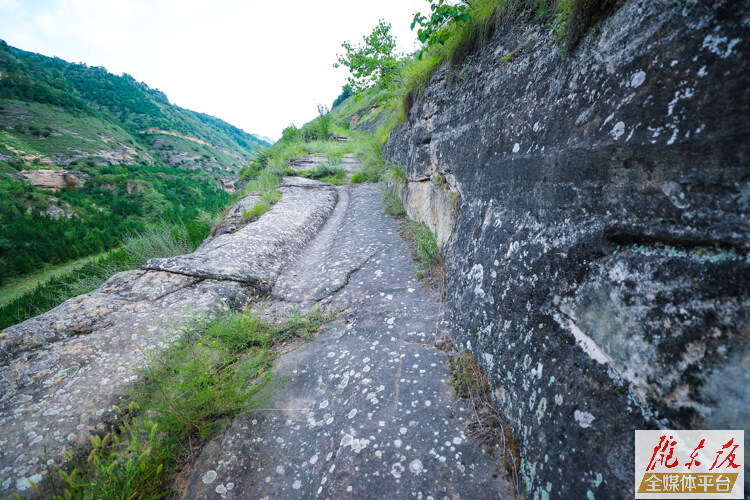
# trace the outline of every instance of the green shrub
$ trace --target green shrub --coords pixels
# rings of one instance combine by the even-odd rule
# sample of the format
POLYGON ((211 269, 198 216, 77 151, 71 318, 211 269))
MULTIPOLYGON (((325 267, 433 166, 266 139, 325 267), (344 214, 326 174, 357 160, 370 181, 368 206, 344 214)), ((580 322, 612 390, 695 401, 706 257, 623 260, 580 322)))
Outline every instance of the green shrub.
POLYGON ((302 135, 301 131, 292 124, 291 124, 282 131, 282 137, 279 142, 290 144, 300 142, 302 141, 302 135))
POLYGON ((323 140, 327 140, 331 133, 331 121, 330 110, 326 107, 319 104, 318 109, 319 115, 316 121, 317 129, 317 135, 319 139, 323 140))

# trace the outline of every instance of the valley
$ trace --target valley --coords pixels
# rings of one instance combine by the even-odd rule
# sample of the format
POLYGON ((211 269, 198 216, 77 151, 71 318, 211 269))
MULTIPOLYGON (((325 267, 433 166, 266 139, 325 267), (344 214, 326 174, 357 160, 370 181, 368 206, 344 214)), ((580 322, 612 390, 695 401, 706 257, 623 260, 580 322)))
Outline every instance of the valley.
MULTIPOLYGON (((165 95, 125 75, 116 77, 102 68, 90 67, 19 50, 0 42, 0 223, 3 229, 0 239, 0 283, 37 272, 44 267, 64 265, 121 246, 125 238, 156 224, 183 225, 197 245, 208 230, 198 220, 224 211, 239 170, 247 164, 254 153, 269 144, 218 119, 171 105, 165 95)), ((6 326, 26 317, 16 314, 13 319, 0 312, 0 324, 6 326)))

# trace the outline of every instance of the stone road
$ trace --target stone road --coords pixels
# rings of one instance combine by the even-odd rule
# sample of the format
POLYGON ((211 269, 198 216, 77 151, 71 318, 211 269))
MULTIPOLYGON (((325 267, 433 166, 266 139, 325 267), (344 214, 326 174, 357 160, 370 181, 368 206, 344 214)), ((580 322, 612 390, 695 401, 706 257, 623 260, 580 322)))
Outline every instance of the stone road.
POLYGON ((185 498, 511 498, 513 489, 495 459, 474 447, 464 434, 468 408, 453 397, 445 355, 433 345, 443 334, 438 297, 417 282, 415 265, 393 219, 383 214, 378 187, 371 185, 337 188, 338 202, 326 225, 296 260, 282 271, 273 288, 267 312, 282 314, 293 306, 305 311, 316 304, 343 312, 312 341, 282 356, 277 370, 290 378, 274 397, 271 410, 238 417, 225 433, 207 445, 195 468, 185 498))
MULTIPOLYGON (((444 334, 437 297, 417 282, 415 265, 403 240, 399 237, 396 222, 382 212, 379 188, 373 185, 335 187, 309 179, 288 176, 281 185, 282 198, 271 211, 250 224, 239 223, 238 213, 258 199, 251 194, 229 213, 222 227, 193 254, 150 261, 141 269, 115 275, 95 291, 66 301, 55 309, 0 332, 0 498, 16 491, 26 497, 34 496, 30 483, 40 483, 47 472, 44 449, 53 468, 62 462, 61 450, 89 443, 91 434, 101 434, 119 422, 113 404, 125 404, 144 350, 164 348, 161 338, 174 335, 188 317, 238 305, 256 295, 267 296, 266 313, 281 317, 295 308, 304 312, 317 305, 331 311, 341 311, 315 339, 281 356, 277 369, 288 381, 275 395, 270 409, 237 418, 222 436, 209 443, 198 460, 184 494, 188 498, 366 498, 389 496, 423 498, 508 498, 512 490, 494 457, 488 456, 468 442, 464 433, 468 409, 453 397, 445 355, 433 346, 444 334)), ((353 157, 347 155, 344 167, 350 172, 359 167, 353 157)))

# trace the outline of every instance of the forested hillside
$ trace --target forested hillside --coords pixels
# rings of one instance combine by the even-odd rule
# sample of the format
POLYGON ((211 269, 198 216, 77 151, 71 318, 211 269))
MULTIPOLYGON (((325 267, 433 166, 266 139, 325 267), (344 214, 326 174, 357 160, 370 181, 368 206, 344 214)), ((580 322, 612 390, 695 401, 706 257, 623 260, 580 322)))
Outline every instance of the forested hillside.
POLYGON ((123 237, 157 222, 190 224, 201 214, 220 212, 228 200, 237 173, 253 156, 256 151, 270 144, 217 118, 172 105, 165 94, 125 74, 117 77, 101 67, 91 67, 16 49, 0 40, 0 249, 0 285, 5 279, 120 246, 123 237))

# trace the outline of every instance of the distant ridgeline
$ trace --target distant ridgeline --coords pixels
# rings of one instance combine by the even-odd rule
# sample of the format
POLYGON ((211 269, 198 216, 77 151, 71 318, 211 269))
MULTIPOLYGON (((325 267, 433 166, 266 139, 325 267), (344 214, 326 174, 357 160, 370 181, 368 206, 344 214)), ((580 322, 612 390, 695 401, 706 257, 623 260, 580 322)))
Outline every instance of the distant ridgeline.
POLYGON ((91 67, 16 49, 0 40, 0 227, 0 285, 5 278, 37 270, 42 264, 56 264, 119 246, 123 236, 157 222, 193 223, 202 211, 209 214, 220 211, 228 200, 236 174, 257 150, 270 144, 217 118, 171 105, 165 94, 125 74, 117 77, 101 67, 91 67))

